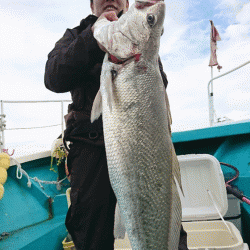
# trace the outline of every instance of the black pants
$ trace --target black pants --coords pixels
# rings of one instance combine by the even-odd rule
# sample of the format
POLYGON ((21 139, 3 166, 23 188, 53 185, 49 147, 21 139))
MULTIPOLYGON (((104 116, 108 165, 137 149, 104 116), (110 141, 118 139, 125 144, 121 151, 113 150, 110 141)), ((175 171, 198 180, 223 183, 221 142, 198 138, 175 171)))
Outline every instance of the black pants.
MULTIPOLYGON (((97 146, 80 143, 74 143, 70 148, 70 150, 67 161, 68 167, 71 174, 71 205, 68 211, 66 219, 66 226, 71 236, 77 250, 114 250, 114 238, 113 234, 116 199, 109 180, 106 158, 106 155, 104 147, 97 146)), ((179 250, 187 250, 187 236, 183 228, 181 230, 179 250)))

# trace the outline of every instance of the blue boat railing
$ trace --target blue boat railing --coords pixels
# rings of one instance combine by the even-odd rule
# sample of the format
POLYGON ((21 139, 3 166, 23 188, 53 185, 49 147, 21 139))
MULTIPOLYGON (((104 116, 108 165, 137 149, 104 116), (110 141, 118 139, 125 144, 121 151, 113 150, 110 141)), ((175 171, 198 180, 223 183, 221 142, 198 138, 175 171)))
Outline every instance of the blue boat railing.
POLYGON ((63 104, 66 102, 71 102, 71 100, 53 100, 33 101, 8 101, 0 100, 1 105, 0 122, 0 152, 2 152, 5 147, 5 135, 4 131, 7 130, 16 130, 31 129, 46 128, 50 127, 61 126, 62 135, 63 135, 64 129, 64 109, 63 104), (37 126, 33 127, 15 128, 7 128, 6 125, 6 120, 7 118, 5 113, 4 112, 4 106, 5 104, 9 104, 12 103, 17 103, 15 104, 22 103, 61 103, 61 122, 58 124, 51 125, 47 126, 37 126))
POLYGON ((245 66, 250 63, 250 61, 245 62, 247 63, 242 64, 239 66, 225 73, 211 79, 208 83, 208 96, 209 114, 209 120, 210 126, 213 126, 214 124, 214 110, 213 93, 213 81, 231 73, 245 66))

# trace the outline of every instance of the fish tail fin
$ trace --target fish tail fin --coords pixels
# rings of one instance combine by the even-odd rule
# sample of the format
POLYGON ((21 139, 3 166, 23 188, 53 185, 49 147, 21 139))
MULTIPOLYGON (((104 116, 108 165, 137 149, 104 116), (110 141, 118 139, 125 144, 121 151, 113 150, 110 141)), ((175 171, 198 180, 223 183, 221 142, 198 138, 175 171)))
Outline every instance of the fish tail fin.
POLYGON ((99 118, 102 113, 102 97, 100 89, 98 90, 100 91, 98 91, 96 96, 94 100, 91 112, 91 123, 92 123, 99 118))

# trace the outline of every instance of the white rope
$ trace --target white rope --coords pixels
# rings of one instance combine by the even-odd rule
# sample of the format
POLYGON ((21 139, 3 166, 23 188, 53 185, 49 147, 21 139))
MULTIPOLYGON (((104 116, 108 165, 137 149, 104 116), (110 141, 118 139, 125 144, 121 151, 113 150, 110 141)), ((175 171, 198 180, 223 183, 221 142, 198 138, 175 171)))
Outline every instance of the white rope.
POLYGON ((10 158, 16 163, 17 167, 16 174, 17 179, 22 179, 24 173, 28 180, 27 185, 30 189, 32 184, 31 180, 33 180, 38 183, 41 188, 44 189, 43 184, 41 183, 46 184, 56 185, 58 190, 62 189, 61 188, 61 184, 67 177, 59 181, 45 181, 41 180, 36 177, 30 177, 26 171, 22 169, 21 165, 15 158, 11 157, 10 158))
POLYGON ((21 165, 15 158, 11 157, 9 158, 14 161, 17 165, 16 175, 17 179, 22 179, 23 173, 27 178, 28 179, 27 186, 30 187, 31 187, 32 184, 30 179, 31 179, 27 173, 27 172, 22 169, 21 165))
POLYGON ((225 221, 218 208, 212 194, 210 190, 207 190, 207 191, 212 202, 217 211, 217 212, 219 215, 222 221, 228 230, 232 237, 233 239, 234 235, 231 230, 230 228, 225 221))

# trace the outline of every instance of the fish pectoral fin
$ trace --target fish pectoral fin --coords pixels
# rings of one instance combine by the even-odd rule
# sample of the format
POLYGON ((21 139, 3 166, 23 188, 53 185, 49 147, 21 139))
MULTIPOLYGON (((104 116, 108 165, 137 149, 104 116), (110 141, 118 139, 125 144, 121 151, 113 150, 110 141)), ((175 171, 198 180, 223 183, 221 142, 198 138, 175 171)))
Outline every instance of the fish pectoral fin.
POLYGON ((109 108, 109 111, 112 112, 112 105, 114 100, 113 95, 113 82, 117 74, 117 71, 113 69, 108 73, 106 84, 105 86, 105 90, 107 97, 107 104, 109 108))
POLYGON ((99 118, 102 113, 102 96, 99 88, 99 91, 98 91, 96 96, 94 100, 91 112, 91 123, 92 123, 99 118))

